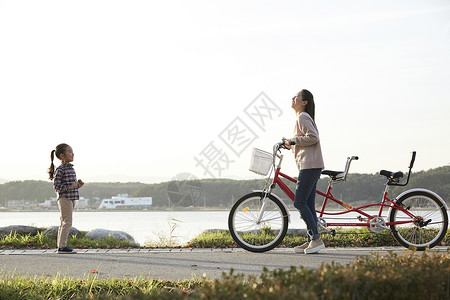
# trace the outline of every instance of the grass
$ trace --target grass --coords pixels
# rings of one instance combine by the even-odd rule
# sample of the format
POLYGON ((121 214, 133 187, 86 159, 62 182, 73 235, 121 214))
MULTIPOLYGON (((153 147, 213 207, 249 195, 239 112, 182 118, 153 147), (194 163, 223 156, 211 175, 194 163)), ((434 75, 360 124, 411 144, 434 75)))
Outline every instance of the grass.
MULTIPOLYGON (((339 228, 335 237, 328 234, 322 234, 322 237, 327 247, 371 247, 394 246, 401 246, 394 238, 390 231, 384 231, 379 234, 370 233, 366 228, 343 229, 339 228)), ((178 247, 201 248, 233 248, 238 247, 228 231, 223 230, 214 232, 208 232, 201 234, 186 244, 182 245, 175 244, 172 238, 165 239, 161 237, 159 243, 147 243, 145 247, 155 248, 178 247)), ((49 249, 56 248, 56 237, 46 236, 42 234, 44 228, 35 235, 28 234, 22 235, 15 233, 11 233, 5 236, 0 236, 0 249, 49 249)), ((70 236, 68 242, 69 247, 81 249, 112 249, 137 248, 139 247, 125 240, 117 240, 109 237, 99 240, 95 240, 85 237, 86 232, 81 232, 76 236, 70 236)), ((306 237, 302 235, 297 235, 287 234, 280 245, 277 247, 293 247, 301 244, 306 241, 306 237)), ((450 246, 450 232, 447 233, 441 244, 443 246, 450 246)))
MULTIPOLYGON (((12 232, 8 235, 4 236, 0 236, 0 249, 51 249, 57 247, 56 238, 57 237, 44 235, 40 229, 36 235, 28 234, 24 235, 12 232)), ((117 248, 129 248, 138 247, 128 241, 115 239, 109 237, 99 240, 95 240, 85 237, 86 232, 81 232, 76 236, 69 236, 68 242, 68 246, 75 248, 89 249, 94 248, 106 249, 117 248)))
MULTIPOLYGON (((195 280, 175 281, 155 280, 151 278, 119 278, 99 279, 96 271, 82 279, 58 275, 37 277, 0 273, 0 299, 166 299, 337 299, 450 299, 450 257, 449 252, 442 254, 428 250, 420 254, 405 249, 404 255, 389 253, 385 258, 378 255, 358 259, 348 265, 324 264, 315 270, 296 267, 271 271, 265 269, 261 276, 246 277, 233 271, 224 272, 221 279, 213 280, 201 278, 195 280)), ((327 247, 398 246, 391 233, 387 231, 377 235, 362 229, 355 228, 351 230, 338 230, 336 237, 326 234, 322 235, 327 247)), ((56 248, 56 238, 43 235, 41 230, 35 236, 12 233, 0 238, 0 249, 23 248, 56 248)), ((227 248, 236 246, 228 231, 218 231, 201 234, 185 246, 193 248, 227 248)), ((70 236, 69 245, 75 248, 129 248, 134 247, 129 242, 108 238, 101 240, 92 240, 85 237, 85 232, 81 232, 78 236, 70 236)), ((287 235, 279 247, 291 247, 303 243, 307 237, 296 235, 287 235)), ((450 237, 449 232, 441 245, 449 245, 450 237)))
POLYGON ((146 278, 98 279, 96 275, 90 275, 83 279, 77 279, 58 275, 51 277, 34 277, 0 273, 0 299, 159 299, 299 299, 421 299, 450 299, 450 258, 449 253, 440 254, 436 252, 426 251, 420 254, 405 249, 405 255, 390 253, 385 257, 374 254, 370 257, 359 258, 353 262, 346 265, 332 264, 323 264, 316 270, 293 266, 289 269, 264 270, 262 275, 246 277, 241 274, 236 274, 232 271, 223 273, 222 278, 214 280, 203 278, 191 281, 165 281, 146 278))
MULTIPOLYGON (((390 231, 384 231, 378 235, 370 232, 365 228, 344 229, 339 228, 335 231, 338 233, 334 237, 329 234, 322 234, 322 238, 327 247, 371 247, 394 246, 401 246, 395 239, 390 231)), ((218 231, 216 232, 207 232, 200 235, 190 241, 189 246, 193 248, 233 248, 237 246, 228 231, 218 231)), ((281 243, 278 247, 285 247, 290 248, 301 244, 306 241, 306 236, 287 234, 281 243)), ((450 246, 450 232, 448 232, 441 243, 442 246, 450 246)))
POLYGON ((0 299, 71 299, 75 297, 87 298, 112 297, 124 296, 132 294, 156 295, 166 291, 171 291, 175 289, 184 290, 190 290, 201 285, 200 281, 171 281, 155 280, 142 277, 131 279, 127 278, 119 279, 115 278, 105 279, 98 279, 96 275, 86 277, 83 279, 79 279, 71 277, 61 277, 60 275, 44 277, 22 276, 14 274, 0 274, 0 299))

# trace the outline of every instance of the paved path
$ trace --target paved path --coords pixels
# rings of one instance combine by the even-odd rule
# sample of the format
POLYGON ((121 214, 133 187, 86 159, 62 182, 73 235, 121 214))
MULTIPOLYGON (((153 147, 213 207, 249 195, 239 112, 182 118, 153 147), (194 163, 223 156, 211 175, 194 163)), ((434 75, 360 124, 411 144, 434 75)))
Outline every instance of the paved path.
MULTIPOLYGON (((238 249, 141 249, 119 250, 105 250, 101 249, 79 250, 77 254, 59 254, 54 250, 0 250, 0 269, 3 274, 10 274, 14 273, 22 275, 53 276, 57 274, 79 278, 96 275, 100 278, 114 277, 118 278, 143 276, 155 279, 165 279, 178 280, 198 278, 204 276, 211 279, 220 278, 223 272, 234 268, 235 274, 260 275, 265 266, 270 270, 281 268, 286 269, 292 267, 318 268, 322 263, 334 262, 344 265, 354 260, 358 257, 367 256, 377 253, 384 256, 389 250, 401 254, 408 253, 404 247, 386 247, 384 248, 328 248, 317 254, 306 255, 293 253, 292 249, 277 249, 264 253, 253 253, 238 249)), ((448 247, 437 247, 438 251, 447 252, 448 247)))

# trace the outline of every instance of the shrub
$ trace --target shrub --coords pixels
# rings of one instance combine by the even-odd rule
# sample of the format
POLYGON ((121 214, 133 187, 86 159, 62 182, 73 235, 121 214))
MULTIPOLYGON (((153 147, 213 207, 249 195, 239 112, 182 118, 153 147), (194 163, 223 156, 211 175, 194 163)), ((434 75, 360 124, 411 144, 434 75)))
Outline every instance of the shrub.
POLYGON ((317 269, 306 269, 302 267, 269 271, 265 269, 261 276, 246 276, 232 272, 223 273, 222 278, 214 280, 203 279, 192 281, 164 281, 145 278, 99 279, 94 275, 84 279, 62 278, 59 275, 47 278, 41 277, 7 275, 0 273, 0 299, 70 299, 74 298, 89 299, 227 299, 306 299, 310 300, 329 299, 450 299, 450 259, 449 252, 443 254, 427 251, 420 254, 406 250, 404 254, 389 253, 386 257, 374 254, 370 257, 359 258, 353 262, 343 266, 335 263, 323 264, 317 269))

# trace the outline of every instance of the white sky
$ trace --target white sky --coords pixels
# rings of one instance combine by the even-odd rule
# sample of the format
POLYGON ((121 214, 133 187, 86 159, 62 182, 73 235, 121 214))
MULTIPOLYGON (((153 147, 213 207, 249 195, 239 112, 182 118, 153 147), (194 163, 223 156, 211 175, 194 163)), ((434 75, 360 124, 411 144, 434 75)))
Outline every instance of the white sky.
MULTIPOLYGON (((348 155, 358 155, 361 159, 352 165, 351 172, 374 173, 382 169, 405 170, 412 150, 418 151, 415 170, 424 170, 450 164, 450 5, 448 1, 185 1, 0 1, 0 89, 1 115, 0 180, 46 179, 50 151, 59 143, 66 142, 74 148, 77 176, 86 181, 126 181, 161 182, 184 172, 192 173, 199 178, 209 177, 196 161, 211 142, 233 162, 213 176, 238 179, 255 177, 248 170, 252 146, 268 150, 282 137, 291 137, 295 119, 290 104, 292 96, 301 89, 307 88, 315 95, 316 113, 326 168, 341 170, 348 155), (258 136, 237 156, 219 137, 237 117, 258 136), (260 128, 245 114, 245 110, 263 91, 280 110, 260 128)), ((284 166, 287 173, 297 175, 292 153, 287 152, 284 166)))

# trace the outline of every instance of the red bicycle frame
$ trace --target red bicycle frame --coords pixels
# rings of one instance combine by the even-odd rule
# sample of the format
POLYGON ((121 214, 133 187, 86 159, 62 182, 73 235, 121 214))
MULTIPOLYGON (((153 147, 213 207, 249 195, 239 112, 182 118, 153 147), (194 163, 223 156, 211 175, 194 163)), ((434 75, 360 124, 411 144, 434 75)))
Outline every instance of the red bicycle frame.
MULTIPOLYGON (((393 222, 386 222, 386 226, 402 224, 413 223, 416 217, 404 208, 398 205, 392 200, 388 198, 388 186, 386 186, 381 203, 375 204, 369 204, 357 207, 353 207, 334 197, 331 192, 332 184, 329 183, 326 194, 316 189, 316 194, 320 195, 324 197, 324 201, 320 210, 315 210, 319 217, 324 217, 324 215, 330 216, 335 215, 341 215, 352 212, 356 212, 361 215, 367 218, 367 222, 355 223, 327 223, 327 226, 364 226, 369 227, 370 225, 369 221, 376 217, 381 217, 384 208, 395 208, 401 211, 410 217, 410 220, 393 222), (333 213, 324 211, 329 199, 331 200, 347 209, 348 210, 333 213), (372 216, 361 210, 379 205, 379 210, 378 215, 372 216)), ((273 181, 272 182, 272 187, 278 185, 285 194, 294 202, 295 195, 292 191, 283 181, 280 177, 285 178, 292 182, 297 183, 297 180, 281 172, 281 162, 276 169, 273 181)))

